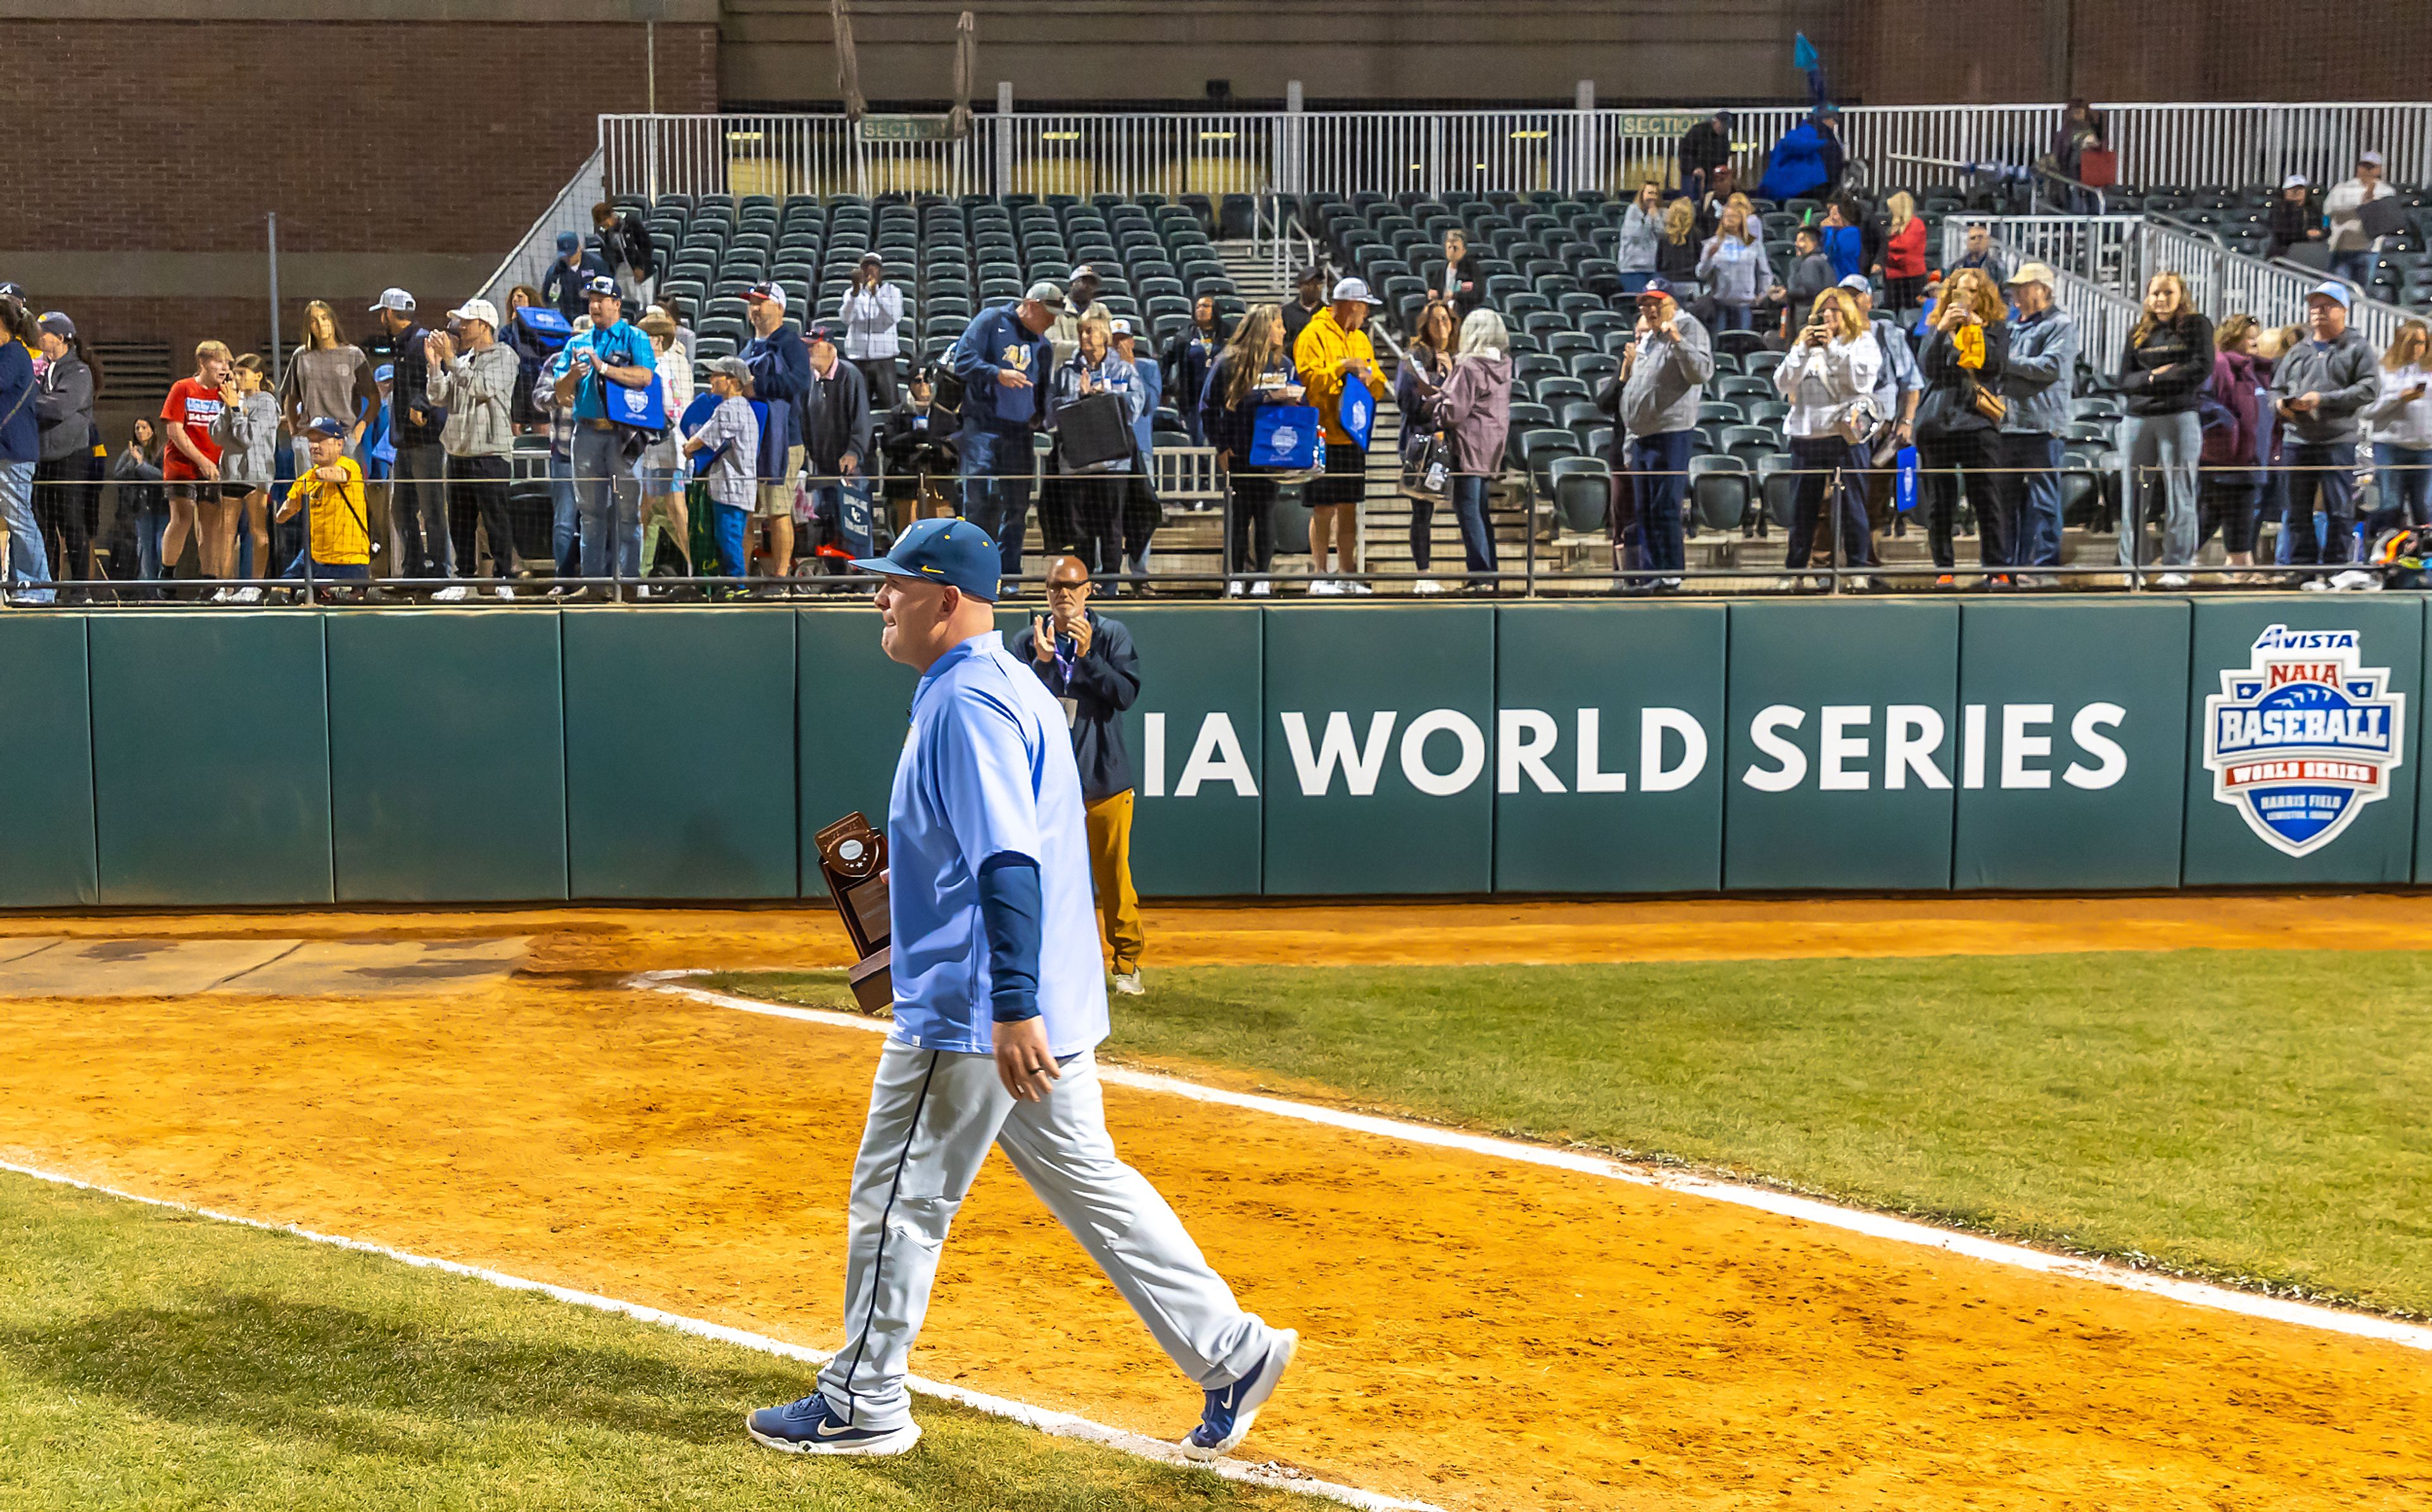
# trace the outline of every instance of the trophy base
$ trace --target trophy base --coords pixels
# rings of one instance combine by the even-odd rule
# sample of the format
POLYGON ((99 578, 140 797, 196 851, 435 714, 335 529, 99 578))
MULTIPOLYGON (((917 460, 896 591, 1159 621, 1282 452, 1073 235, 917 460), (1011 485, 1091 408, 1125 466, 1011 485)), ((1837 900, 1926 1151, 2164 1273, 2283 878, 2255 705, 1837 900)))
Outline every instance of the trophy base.
POLYGON ((878 951, 855 964, 848 971, 848 982, 859 1010, 873 1015, 889 1010, 892 1003, 891 951, 883 946, 878 951))

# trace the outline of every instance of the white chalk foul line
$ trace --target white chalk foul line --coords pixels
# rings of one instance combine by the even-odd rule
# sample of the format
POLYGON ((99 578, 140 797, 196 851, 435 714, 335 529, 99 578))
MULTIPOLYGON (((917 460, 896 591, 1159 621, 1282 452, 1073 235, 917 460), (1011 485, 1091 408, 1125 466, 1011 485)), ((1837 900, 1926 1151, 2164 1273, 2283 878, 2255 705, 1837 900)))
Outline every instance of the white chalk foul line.
MULTIPOLYGON (((1101 1065, 1099 1076, 1107 1083, 1415 1144, 1455 1150, 1726 1202, 1900 1243, 1938 1250, 1992 1264, 2155 1295, 2191 1305, 2432 1351, 2432 1327, 2143 1271, 2104 1260, 2065 1255, 1762 1187, 1619 1162, 1608 1158, 1270 1097, 1210 1087, 1162 1075, 1101 1065)), ((888 1022, 849 1014, 773 1004, 692 986, 680 980, 696 972, 647 972, 633 979, 636 984, 725 1008, 878 1033, 888 1033, 888 1022)))
MULTIPOLYGON (((25 1165, 0 1160, 0 1169, 44 1182, 257 1230, 290 1235, 316 1243, 376 1255, 410 1266, 479 1280, 502 1288, 538 1293, 558 1301, 815 1367, 825 1365, 833 1352, 629 1302, 340 1235, 334 1235, 125 1190, 25 1165)), ((1177 1446, 1075 1416, 912 1375, 908 1381, 912 1390, 1056 1436, 1097 1444, 1133 1456, 1181 1468, 1205 1470, 1231 1481, 1325 1498, 1370 1512, 1443 1512, 1431 1504, 1400 1499, 1304 1476, 1263 1464, 1227 1459, 1207 1464, 1185 1457, 1177 1446)))

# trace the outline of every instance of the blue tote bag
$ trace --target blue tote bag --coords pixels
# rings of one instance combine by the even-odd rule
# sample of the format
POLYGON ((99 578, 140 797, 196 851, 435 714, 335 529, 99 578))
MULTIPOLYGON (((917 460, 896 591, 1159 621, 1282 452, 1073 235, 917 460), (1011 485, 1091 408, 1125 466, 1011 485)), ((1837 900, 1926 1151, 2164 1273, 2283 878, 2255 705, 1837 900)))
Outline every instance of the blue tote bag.
POLYGON ((1253 438, 1247 461, 1253 466, 1305 470, 1316 466, 1319 455, 1320 412, 1312 406, 1268 405, 1259 407, 1255 417, 1253 438))
POLYGON ((1353 378, 1345 382, 1339 407, 1338 419, 1344 431, 1363 452, 1368 446, 1376 416, 1376 399, 1362 382, 1353 378))

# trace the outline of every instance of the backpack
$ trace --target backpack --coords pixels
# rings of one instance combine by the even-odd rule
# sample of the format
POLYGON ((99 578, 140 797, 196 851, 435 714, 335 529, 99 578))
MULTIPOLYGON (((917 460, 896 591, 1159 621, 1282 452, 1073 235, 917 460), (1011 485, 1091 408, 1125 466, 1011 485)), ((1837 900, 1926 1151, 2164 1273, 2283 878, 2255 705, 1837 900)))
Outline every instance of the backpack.
POLYGON ((516 310, 509 322, 504 341, 517 358, 518 367, 511 402, 512 417, 516 424, 540 425, 548 423, 549 415, 536 397, 540 378, 549 360, 562 349, 571 334, 571 327, 560 312, 549 307, 533 305, 516 310))

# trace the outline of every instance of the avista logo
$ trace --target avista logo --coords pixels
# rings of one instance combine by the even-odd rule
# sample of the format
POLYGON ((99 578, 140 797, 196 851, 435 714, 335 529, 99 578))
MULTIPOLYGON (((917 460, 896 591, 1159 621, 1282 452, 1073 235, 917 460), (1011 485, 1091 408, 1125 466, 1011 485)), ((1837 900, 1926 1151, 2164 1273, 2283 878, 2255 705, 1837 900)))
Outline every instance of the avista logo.
POLYGON ((2214 776, 2214 798, 2236 808, 2260 840, 2291 856, 2305 856, 2336 840, 2366 805, 2388 796, 2390 776, 2403 763, 2404 694, 2388 690, 2388 668, 2362 666, 2361 634, 2354 630, 2296 631, 2275 624, 2257 636, 2248 667, 2223 669, 2221 693, 2205 697, 2203 764, 2214 776))

